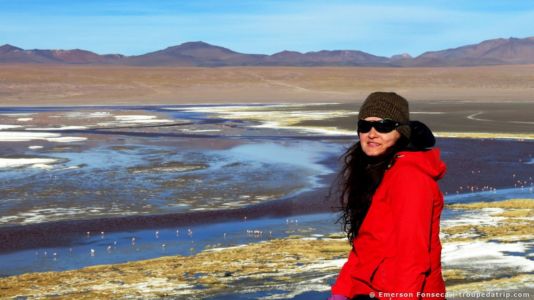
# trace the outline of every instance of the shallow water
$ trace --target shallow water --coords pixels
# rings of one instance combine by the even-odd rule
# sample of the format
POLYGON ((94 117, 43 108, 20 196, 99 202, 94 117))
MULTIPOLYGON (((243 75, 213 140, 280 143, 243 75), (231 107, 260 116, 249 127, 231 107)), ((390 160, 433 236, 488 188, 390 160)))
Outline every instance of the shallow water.
POLYGON ((529 199, 534 198, 534 188, 530 187, 525 188, 515 188, 499 189, 492 191, 486 191, 463 193, 465 194, 450 195, 446 196, 445 201, 446 204, 463 203, 475 202, 480 201, 489 202, 505 200, 506 199, 527 198, 529 199))
POLYGON ((334 171, 317 163, 327 153, 332 153, 338 147, 310 141, 285 141, 244 144, 225 150, 192 149, 171 147, 154 144, 135 144, 121 145, 122 150, 118 151, 111 146, 99 146, 79 152, 62 152, 47 154, 49 158, 55 158, 62 162, 47 170, 31 168, 8 169, 0 173, 5 198, 0 204, 0 224, 20 224, 69 219, 84 219, 117 215, 148 214, 220 209, 227 207, 238 207, 295 195, 320 186, 318 177, 334 171))
POLYGON ((195 254, 207 248, 217 248, 248 244, 270 239, 281 238, 293 235, 306 236, 320 236, 338 231, 339 226, 335 225, 336 215, 332 214, 314 214, 287 218, 266 218, 250 220, 245 220, 187 227, 176 227, 153 230, 145 230, 105 233, 99 232, 80 233, 79 237, 68 246, 60 247, 38 248, 4 254, 0 254, 0 263, 2 267, 1 275, 12 275, 30 272, 55 271, 74 269, 100 264, 110 264, 140 260, 170 255, 190 255, 195 254), (94 249, 94 256, 90 253, 94 249))
MULTIPOLYGON (((235 221, 185 227, 177 227, 145 230, 113 232, 107 233, 96 232, 82 233, 67 246, 29 249, 0 255, 0 263, 2 267, 2 275, 12 275, 30 272, 53 271, 76 269, 91 265, 104 264, 111 264, 152 258, 169 255, 192 255, 208 248, 219 248, 240 245, 278 238, 284 238, 290 236, 313 237, 323 237, 330 234, 340 234, 342 228, 336 222, 338 214, 332 213, 315 214, 286 217, 273 217, 257 219, 246 219, 235 221), (91 256, 91 249, 95 249, 95 255, 91 256)), ((490 199, 483 193, 468 193, 459 195, 447 196, 445 202, 466 203, 484 201, 497 201, 497 199, 490 199)), ((442 222, 446 223, 450 221, 470 218, 471 214, 460 211, 445 209, 442 214, 442 222)), ((495 193, 501 196, 500 200, 512 198, 506 195, 534 198, 534 193, 511 189, 506 189, 495 193)), ((533 245, 528 244, 528 249, 520 256, 527 256, 533 253, 533 245)))
POLYGON ((16 123, 17 116, 5 113, 30 113, 34 121, 20 123, 28 130, 33 130, 35 126, 51 128, 76 124, 86 125, 90 129, 61 131, 62 135, 74 134, 88 139, 82 142, 56 143, 31 140, 8 143, 16 149, 4 149, 5 154, 0 156, 21 160, 35 158, 55 159, 57 162, 44 165, 30 164, 24 167, 13 168, 0 166, 0 180, 3 198, 0 202, 0 226, 77 219, 90 219, 114 216, 172 213, 202 210, 211 210, 240 207, 296 195, 322 185, 317 178, 335 171, 317 162, 342 151, 339 143, 309 140, 265 138, 266 130, 255 130, 252 141, 247 135, 250 127, 244 124, 228 126, 229 120, 209 118, 203 113, 169 110, 164 107, 145 108, 139 107, 90 107, 86 108, 33 108, 0 110, 0 123, 16 123), (145 121, 151 115, 157 119, 187 120, 194 123, 177 127, 145 127, 141 124, 119 123, 114 130, 108 130, 110 119, 145 121), (235 137, 223 139, 218 136, 229 134, 235 137), (217 136, 210 136, 211 130, 217 131, 217 136), (106 124, 103 130, 99 124, 106 124))

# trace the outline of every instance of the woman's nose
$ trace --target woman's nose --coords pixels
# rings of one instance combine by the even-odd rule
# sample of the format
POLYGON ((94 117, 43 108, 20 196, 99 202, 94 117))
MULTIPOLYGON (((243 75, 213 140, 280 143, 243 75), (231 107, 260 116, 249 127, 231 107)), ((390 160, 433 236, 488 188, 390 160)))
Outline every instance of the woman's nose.
POLYGON ((372 127, 371 130, 370 130, 368 135, 370 138, 374 138, 378 136, 378 134, 374 127, 372 127))

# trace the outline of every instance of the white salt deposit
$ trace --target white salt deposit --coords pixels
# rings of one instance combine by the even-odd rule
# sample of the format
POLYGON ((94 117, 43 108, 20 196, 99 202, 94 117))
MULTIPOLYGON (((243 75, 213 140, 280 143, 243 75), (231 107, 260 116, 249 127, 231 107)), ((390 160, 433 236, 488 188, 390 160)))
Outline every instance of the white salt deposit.
POLYGON ((52 166, 45 164, 34 164, 30 167, 39 169, 48 170, 53 169, 53 166, 52 166))
POLYGON ((335 278, 338 274, 330 274, 318 277, 309 279, 304 279, 300 281, 296 284, 294 283, 290 283, 276 287, 277 289, 282 290, 288 290, 288 293, 282 293, 276 294, 260 297, 257 298, 261 300, 288 299, 293 299, 302 294, 310 291, 317 292, 322 292, 329 291, 331 288, 329 282, 331 278, 335 278))
POLYGON ((347 261, 346 257, 341 259, 324 260, 320 260, 318 263, 307 264, 303 265, 298 268, 298 272, 307 271, 318 271, 328 269, 336 269, 334 270, 340 269, 347 261))
POLYGON ((109 112, 94 112, 87 115, 87 117, 92 118, 103 118, 110 117, 111 115, 111 113, 109 112))
POLYGON ((345 110, 318 111, 308 110, 296 110, 290 111, 271 110, 275 107, 295 107, 292 105, 269 105, 265 106, 225 106, 203 107, 191 107, 181 110, 199 112, 213 113, 222 118, 248 120, 261 122, 261 124, 250 127, 259 128, 284 129, 291 130, 296 130, 305 133, 312 133, 324 135, 341 135, 356 136, 355 131, 339 129, 335 127, 303 126, 293 126, 301 121, 314 120, 323 120, 338 117, 357 115, 357 112, 345 110))
POLYGON ((59 127, 41 128, 27 128, 26 130, 45 131, 51 131, 70 130, 84 130, 89 128, 85 126, 61 126, 63 127, 59 127))
POLYGON ((249 246, 246 244, 241 244, 239 245, 227 247, 223 247, 217 248, 206 249, 205 252, 218 252, 230 249, 234 249, 243 248, 249 246))
POLYGON ((499 225, 502 220, 507 218, 503 217, 494 216, 494 214, 502 213, 504 210, 500 208, 484 208, 473 211, 467 211, 457 216, 453 219, 443 220, 440 224, 444 227, 467 225, 494 226, 499 225))
MULTIPOLYGON (((128 284, 127 287, 122 286, 119 288, 128 288, 135 291, 142 293, 170 293, 176 289, 176 284, 170 281, 166 278, 147 278, 145 281, 133 284, 128 284)), ((192 287, 189 285, 185 284, 181 286, 188 287, 192 287)))
POLYGON ((281 125, 277 122, 266 122, 260 125, 251 126, 251 127, 260 128, 284 129, 292 130, 296 130, 303 133, 312 133, 324 135, 339 135, 354 136, 358 136, 354 131, 339 129, 335 127, 315 127, 293 126, 285 126, 281 125))
POLYGON ((214 207, 210 208, 206 207, 199 207, 197 208, 189 209, 192 211, 205 211, 218 209, 214 207))
POLYGON ((504 243, 477 241, 470 241, 468 242, 461 242, 445 243, 442 250, 442 261, 445 267, 449 268, 460 267, 465 267, 465 266, 482 269, 492 268, 492 269, 505 267, 514 268, 522 272, 530 272, 534 271, 534 262, 525 257, 525 253, 527 249, 531 244, 519 242, 511 243, 504 243), (516 254, 521 252, 521 256, 516 254))
POLYGON ((17 121, 22 122, 26 122, 31 121, 34 119, 32 118, 18 118, 17 121))
POLYGON ((10 129, 23 127, 20 125, 0 125, 0 130, 10 129))
POLYGON ((57 159, 45 158, 0 158, 0 168, 14 168, 28 166, 34 166, 39 167, 48 166, 48 164, 52 164, 58 161, 57 159))
POLYGON ((176 108, 172 107, 166 108, 163 109, 170 110, 174 110, 194 112, 217 112, 229 110, 252 109, 260 109, 264 108, 273 107, 274 105, 257 106, 251 105, 218 105, 216 106, 202 106, 182 107, 176 108))
POLYGON ((34 132, 12 131, 4 131, 0 136, 0 142, 23 142, 37 140, 43 140, 51 142, 61 142, 59 143, 72 142, 84 141, 88 139, 84 137, 62 137, 59 133, 39 132, 34 132))
POLYGON ((117 120, 124 121, 131 121, 146 120, 155 119, 156 117, 157 116, 149 115, 118 115, 113 117, 117 120))
POLYGON ((173 120, 165 119, 149 119, 151 120, 146 120, 128 121, 123 122, 126 123, 133 123, 144 124, 161 123, 171 123, 175 122, 173 120))
POLYGON ((181 129, 181 131, 186 132, 190 132, 194 133, 201 132, 219 132, 222 130, 218 129, 196 129, 198 130, 193 129, 189 129, 185 128, 187 129, 181 129))
POLYGON ((125 123, 158 123, 173 122, 172 120, 164 119, 157 119, 157 116, 151 115, 118 115, 113 117, 118 121, 125 123))
POLYGON ((157 119, 157 116, 151 115, 117 115, 112 117, 114 117, 116 121, 108 122, 101 122, 96 125, 103 126, 119 126, 122 124, 150 124, 167 123, 171 123, 175 121, 167 119, 157 119))
MULTIPOLYGON (((75 111, 73 112, 68 112, 64 114, 64 117, 70 118, 74 118, 77 119, 81 118, 85 116, 85 113, 79 111, 75 111)), ((62 116, 54 116, 53 117, 59 118, 62 116)))
POLYGON ((112 116, 110 112, 93 112, 89 113, 84 111, 80 111, 78 112, 70 112, 65 114, 64 116, 68 118, 77 118, 75 119, 84 118, 104 118, 112 116))
POLYGON ((52 142, 66 143, 71 142, 78 142, 87 140, 87 138, 85 137, 59 137, 55 138, 48 138, 45 140, 52 142))
POLYGON ((456 138, 476 138, 480 139, 515 140, 534 140, 534 135, 529 133, 520 133, 516 134, 506 133, 498 133, 476 132, 434 132, 435 137, 456 138))
POLYGON ((63 168, 57 170, 59 171, 68 170, 80 169, 80 166, 70 166, 68 167, 63 168))
POLYGON ((241 201, 236 201, 232 202, 225 202, 221 204, 221 206, 232 207, 238 207, 243 206, 248 204, 248 203, 241 201))
POLYGON ((55 138, 60 137, 60 135, 56 133, 50 133, 42 132, 44 133, 36 132, 29 132, 13 131, 9 131, 7 132, 3 132, 0 136, 0 142, 26 141, 37 140, 45 140, 49 138, 55 138))
POLYGON ((92 215, 96 215, 106 213, 109 211, 103 207, 79 207, 61 208, 37 208, 24 212, 22 212, 16 215, 0 217, 0 224, 10 224, 14 223, 21 224, 29 224, 53 221, 63 219, 67 216, 67 218, 74 218, 74 217, 87 214, 88 212, 92 212, 92 215))

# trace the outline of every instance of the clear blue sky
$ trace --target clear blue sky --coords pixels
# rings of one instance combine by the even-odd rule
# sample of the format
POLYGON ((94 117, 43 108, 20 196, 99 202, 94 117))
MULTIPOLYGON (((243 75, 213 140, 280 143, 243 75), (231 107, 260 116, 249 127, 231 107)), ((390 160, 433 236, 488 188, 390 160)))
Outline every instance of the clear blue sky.
POLYGON ((415 56, 429 50, 439 50, 477 43, 485 39, 534 36, 534 0, 496 0, 392 1, 364 0, 360 1, 338 0, 323 1, 307 0, 119 0, 0 0, 0 44, 10 44, 26 49, 70 49, 79 48, 101 53, 119 53, 129 55, 141 54, 190 41, 203 41, 241 52, 270 54, 284 50, 293 50, 302 52, 326 49, 360 50, 377 55, 389 56, 401 53, 408 53, 415 56))

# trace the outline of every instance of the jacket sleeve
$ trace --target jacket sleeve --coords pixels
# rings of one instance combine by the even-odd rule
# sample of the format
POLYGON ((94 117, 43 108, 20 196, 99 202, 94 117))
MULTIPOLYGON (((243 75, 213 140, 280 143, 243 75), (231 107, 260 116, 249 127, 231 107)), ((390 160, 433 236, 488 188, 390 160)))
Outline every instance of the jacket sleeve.
POLYGON ((356 263, 356 259, 353 249, 349 252, 348 260, 343 266, 339 274, 335 283, 332 287, 332 295, 342 295, 348 298, 352 298, 354 296, 352 290, 353 284, 353 280, 354 280, 350 274, 350 270, 353 268, 356 263))
POLYGON ((389 191, 393 216, 394 236, 393 240, 396 251, 394 258, 394 282, 391 282, 390 290, 410 295, 410 297, 403 297, 398 299, 418 299, 418 292, 422 292, 427 274, 430 270, 430 248, 433 199, 432 185, 434 183, 432 178, 415 167, 407 167, 399 172, 395 178, 389 191))

